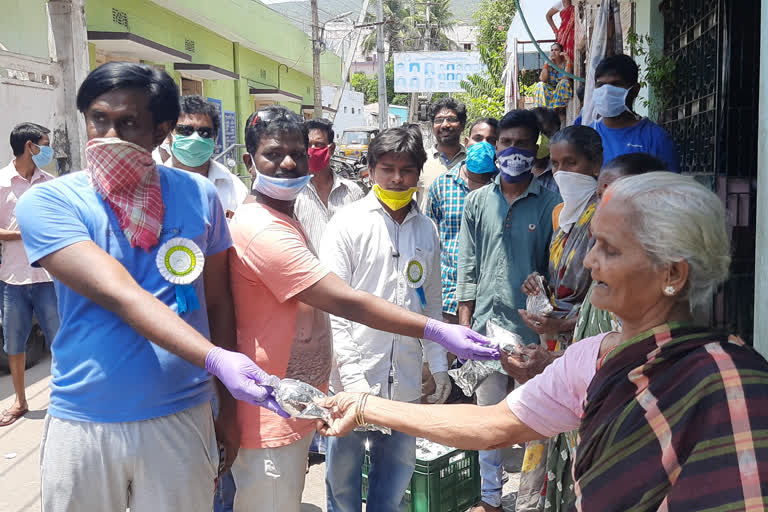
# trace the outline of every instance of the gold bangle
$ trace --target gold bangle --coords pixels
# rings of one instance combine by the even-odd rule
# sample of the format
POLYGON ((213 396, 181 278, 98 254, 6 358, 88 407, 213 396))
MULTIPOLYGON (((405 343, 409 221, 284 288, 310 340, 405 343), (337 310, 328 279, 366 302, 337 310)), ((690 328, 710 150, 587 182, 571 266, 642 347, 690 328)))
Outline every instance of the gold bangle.
POLYGON ((361 426, 368 424, 366 423, 364 413, 365 415, 365 408, 367 404, 367 400, 369 396, 369 393, 366 393, 361 401, 360 414, 360 418, 361 426))
POLYGON ((356 406, 355 421, 357 426, 361 427, 365 425, 363 413, 364 403, 367 399, 368 393, 362 393, 358 398, 356 406))

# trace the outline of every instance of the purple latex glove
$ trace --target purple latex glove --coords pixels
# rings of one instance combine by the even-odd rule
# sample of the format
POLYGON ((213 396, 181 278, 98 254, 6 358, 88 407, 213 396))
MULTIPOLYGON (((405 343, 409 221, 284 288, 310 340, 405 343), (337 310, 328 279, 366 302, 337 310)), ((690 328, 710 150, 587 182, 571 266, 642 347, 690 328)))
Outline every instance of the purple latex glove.
POLYGON ((265 372, 248 357, 241 353, 225 350, 219 347, 215 347, 207 353, 205 364, 206 370, 219 379, 226 387, 235 399, 266 408, 286 418, 291 417, 278 404, 274 398, 273 389, 269 384, 277 379, 265 372))
POLYGON ((449 324, 429 318, 425 327, 424 338, 437 343, 461 359, 484 360, 497 360, 501 357, 498 348, 490 346, 490 340, 464 326, 449 324))

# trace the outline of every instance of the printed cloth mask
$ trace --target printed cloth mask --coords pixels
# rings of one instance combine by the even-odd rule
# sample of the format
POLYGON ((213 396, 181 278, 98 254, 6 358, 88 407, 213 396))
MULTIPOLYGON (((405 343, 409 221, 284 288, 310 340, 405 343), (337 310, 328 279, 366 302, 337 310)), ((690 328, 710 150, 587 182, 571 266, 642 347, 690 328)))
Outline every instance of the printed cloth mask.
POLYGON ((278 178, 266 175, 260 172, 256 169, 256 175, 251 189, 275 200, 288 201, 294 201, 299 194, 307 185, 311 179, 311 175, 308 175, 296 178, 278 178))
POLYGON ((608 84, 606 84, 594 90, 592 99, 594 107, 597 113, 604 117, 610 118, 619 116, 625 111, 630 111, 626 104, 626 102, 629 90, 624 88, 608 84))
POLYGON ((532 174, 531 170, 535 159, 535 152, 514 147, 510 147, 497 154, 497 166, 501 172, 502 178, 509 183, 515 183, 523 181, 530 177, 532 174))
POLYGON ((215 142, 213 138, 204 138, 196 132, 188 136, 174 135, 171 150, 174 157, 185 166, 196 167, 200 166, 210 159, 214 152, 215 142))
POLYGON ((471 145, 467 150, 467 155, 465 163, 467 170, 473 173, 479 174, 483 174, 496 172, 495 155, 495 148, 489 143, 484 141, 471 145))
POLYGON ((116 138, 98 138, 89 140, 85 151, 88 167, 87 171, 90 183, 111 207, 117 217, 120 226, 132 247, 138 246, 147 251, 158 242, 162 227, 164 209, 159 172, 150 152, 138 145, 116 138))
POLYGON ((595 178, 574 172, 566 171, 559 171, 553 174, 554 179, 558 186, 564 204, 559 217, 559 224, 565 233, 569 233, 571 228, 579 219, 590 200, 595 195, 597 188, 597 182, 595 178))
POLYGON ((308 148, 309 162, 309 169, 311 173, 315 173, 327 167, 330 161, 330 146, 326 146, 322 148, 308 148))
POLYGON ((412 187, 404 191, 393 191, 384 189, 377 184, 373 185, 373 192, 378 199, 393 211, 399 210, 410 204, 413 196, 417 189, 416 187, 412 187))
POLYGON ((37 167, 43 167, 47 165, 52 161, 54 154, 53 148, 49 146, 45 145, 40 145, 32 143, 40 149, 39 153, 31 156, 34 163, 37 167))

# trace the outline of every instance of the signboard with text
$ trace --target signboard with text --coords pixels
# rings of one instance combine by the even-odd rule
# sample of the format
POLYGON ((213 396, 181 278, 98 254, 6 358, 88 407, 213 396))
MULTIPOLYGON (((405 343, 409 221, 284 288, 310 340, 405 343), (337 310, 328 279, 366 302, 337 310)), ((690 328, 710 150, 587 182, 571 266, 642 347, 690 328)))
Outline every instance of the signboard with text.
POLYGON ((223 111, 223 126, 224 140, 223 144, 225 149, 229 147, 233 144, 237 143, 237 128, 236 113, 233 111, 223 111))
MULTIPOLYGON (((214 154, 219 155, 223 150, 223 130, 221 124, 218 128, 218 133, 216 138, 215 145, 214 154)), ((222 101, 218 99, 212 98, 205 98, 209 103, 213 104, 218 111, 220 120, 222 118, 222 101)))
POLYGON ((479 52, 454 52, 443 51, 439 52, 406 52, 394 53, 394 69, 395 93, 409 93, 464 92, 459 83, 469 75, 479 74, 482 70, 479 52))

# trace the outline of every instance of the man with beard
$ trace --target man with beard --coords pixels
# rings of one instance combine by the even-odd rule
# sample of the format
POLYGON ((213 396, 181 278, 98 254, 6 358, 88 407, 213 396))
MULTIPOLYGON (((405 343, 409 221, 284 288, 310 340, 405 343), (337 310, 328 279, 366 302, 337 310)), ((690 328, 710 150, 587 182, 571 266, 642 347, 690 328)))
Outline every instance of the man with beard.
POLYGON ((460 137, 465 127, 467 114, 465 105, 447 97, 439 99, 431 104, 429 110, 429 117, 432 122, 433 132, 436 139, 436 144, 427 150, 428 159, 424 165, 418 186, 418 203, 420 211, 425 211, 428 192, 432 184, 439 176, 463 162, 466 157, 466 147, 460 143, 460 137))

